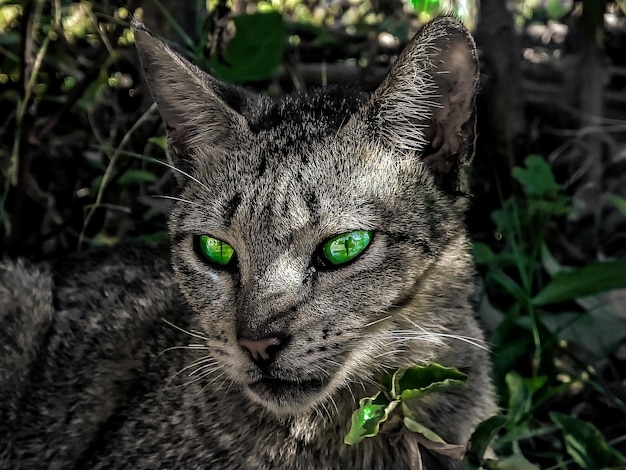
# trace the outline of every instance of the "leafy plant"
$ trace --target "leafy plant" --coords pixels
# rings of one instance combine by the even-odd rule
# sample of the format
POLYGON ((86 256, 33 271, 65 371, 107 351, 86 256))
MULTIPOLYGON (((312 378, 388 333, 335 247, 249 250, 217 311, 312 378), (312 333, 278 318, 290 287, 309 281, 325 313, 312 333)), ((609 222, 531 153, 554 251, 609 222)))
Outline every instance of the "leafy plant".
MULTIPOLYGON (((358 409, 353 413, 351 427, 345 439, 346 444, 355 445, 364 439, 378 435, 381 431, 396 434, 409 429, 419 444, 433 451, 461 460, 465 453, 466 445, 448 444, 436 433, 419 422, 412 411, 412 406, 422 397, 431 393, 463 385, 467 379, 467 375, 454 368, 448 368, 435 363, 424 366, 414 366, 407 369, 397 369, 386 374, 382 381, 382 390, 372 397, 364 398, 360 400, 358 409)), ((407 445, 407 449, 413 454, 411 460, 421 469, 421 459, 419 447, 407 445)))
POLYGON ((602 435, 595 426, 565 414, 555 412, 550 414, 550 418, 562 431, 566 448, 573 461, 581 467, 587 469, 626 468, 626 457, 618 452, 609 445, 607 443, 602 435))
MULTIPOLYGON (((520 463, 526 454, 565 469, 574 461, 583 468, 602 468, 595 465, 599 462, 618 462, 622 456, 610 446, 592 425, 581 420, 578 427, 558 414, 550 413, 551 423, 547 419, 551 407, 567 394, 580 394, 587 389, 598 390, 602 388, 581 353, 589 357, 605 356, 608 348, 615 347, 626 338, 626 321, 618 316, 601 300, 605 291, 626 288, 626 258, 592 263, 577 268, 561 266, 550 253, 548 241, 554 221, 571 213, 570 204, 562 186, 556 182, 549 166, 541 156, 531 155, 526 160, 525 167, 514 168, 513 175, 520 186, 522 193, 503 202, 502 208, 492 214, 500 242, 495 250, 482 242, 474 245, 475 258, 484 271, 490 296, 484 299, 481 310, 485 319, 493 328, 495 378, 508 410, 501 434, 495 444, 496 450, 520 463), (562 459, 561 435, 565 442, 565 450, 570 457, 569 464, 562 459), (531 443, 542 450, 537 453, 524 444, 531 443), (582 434, 574 432, 574 428, 580 430, 590 428, 582 434)), ((611 404, 626 415, 626 408, 618 399, 611 404)))

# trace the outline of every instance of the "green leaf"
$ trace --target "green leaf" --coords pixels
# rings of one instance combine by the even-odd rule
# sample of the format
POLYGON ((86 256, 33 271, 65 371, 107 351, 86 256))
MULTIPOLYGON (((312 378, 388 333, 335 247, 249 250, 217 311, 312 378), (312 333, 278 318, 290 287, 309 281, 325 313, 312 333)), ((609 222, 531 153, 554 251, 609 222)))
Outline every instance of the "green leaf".
POLYGON ((432 16, 442 10, 443 5, 441 0, 409 0, 410 5, 413 7, 416 12, 421 13, 425 13, 432 16))
POLYGON ((226 63, 221 63, 216 54, 212 55, 209 61, 209 65, 213 74, 219 79, 237 83, 262 80, 270 78, 274 75, 278 67, 282 62, 283 53, 286 36, 284 23, 281 14, 276 12, 240 15, 233 18, 236 30, 235 35, 228 44, 223 58, 226 63))
POLYGON ((559 426, 563 433, 566 449, 568 453, 576 463, 585 469, 599 469, 609 467, 622 468, 626 463, 626 457, 618 452, 608 444, 600 432, 593 424, 577 419, 565 414, 553 412, 550 416, 553 422, 559 426))
POLYGON ((510 371, 517 370, 518 365, 526 360, 529 351, 533 346, 533 340, 532 333, 527 326, 521 323, 518 314, 513 310, 504 317, 501 323, 497 325, 492 335, 492 342, 497 353, 493 354, 494 370, 494 378, 496 383, 500 385, 504 385, 506 374, 510 371))
POLYGON ((450 444, 446 442, 437 434, 428 428, 409 418, 405 417, 404 419, 404 423, 407 428, 413 432, 418 434, 418 442, 425 447, 436 452, 458 460, 462 460, 465 454, 467 446, 463 444, 450 444))
POLYGON ((409 418, 405 416, 404 423, 407 428, 413 432, 422 434, 425 437, 432 442, 445 443, 443 439, 433 431, 428 428, 409 418))
POLYGON ((90 245, 94 247, 111 247, 117 245, 120 241, 119 237, 106 234, 103 232, 99 232, 93 237, 89 241, 90 245))
POLYGON ((491 248, 487 244, 480 242, 474 242, 472 249, 473 256, 477 264, 489 265, 495 260, 495 255, 491 248))
POLYGON ((567 14, 570 10, 571 6, 567 5, 563 0, 548 0, 548 1, 545 7, 548 15, 551 19, 558 19, 562 17, 567 14))
POLYGON ((557 273, 544 289, 539 292, 533 299, 533 304, 539 306, 572 300, 593 295, 613 289, 626 287, 626 257, 614 261, 593 263, 583 267, 557 273))
POLYGON ((489 470, 539 470, 541 468, 531 463, 521 454, 515 454, 509 457, 496 461, 490 460, 486 461, 484 467, 489 470))
POLYGON ((470 439, 471 446, 470 449, 472 454, 480 460, 484 459, 484 455, 491 442, 501 428, 505 425, 507 418, 501 415, 495 415, 479 423, 472 435, 470 439))
POLYGON ((526 304, 528 296, 522 287, 512 278, 507 274, 502 269, 493 267, 495 268, 490 269, 489 274, 492 280, 498 284, 503 288, 511 295, 521 304, 526 304))
POLYGON ((454 368, 448 368, 435 363, 424 366, 414 366, 407 369, 399 369, 389 370, 383 374, 382 383, 384 390, 371 397, 360 399, 359 408, 352 414, 351 427, 344 440, 345 444, 352 445, 356 444, 366 437, 372 437, 378 434, 380 428, 380 424, 387 420, 390 414, 401 404, 401 412, 393 419, 403 418, 406 426, 413 431, 420 434, 419 442, 431 449, 445 455, 456 456, 465 452, 465 445, 448 444, 434 433, 408 417, 409 411, 405 402, 433 391, 463 384, 467 379, 467 375, 454 368))
POLYGON ((382 387, 390 393, 391 397, 396 397, 395 389, 394 389, 396 381, 396 377, 400 369, 396 368, 397 369, 387 370, 385 371, 381 379, 381 383, 382 387))
POLYGON ((89 188, 89 192, 90 196, 95 196, 98 192, 103 180, 103 175, 97 175, 91 182, 89 188))
POLYGON ((622 318, 616 313, 607 308, 597 308, 581 312, 567 312, 542 316, 542 321, 548 330, 561 340, 568 341, 577 344, 592 355, 594 359, 601 360, 616 349, 626 338, 626 318, 622 318))
POLYGON ((505 378, 509 393, 508 413, 507 418, 510 424, 516 424, 523 420, 524 415, 530 410, 531 401, 530 400, 530 395, 523 383, 522 377, 517 372, 513 371, 507 374, 505 378))
POLYGON ((610 195, 609 198, 610 200, 616 207, 621 213, 622 215, 626 216, 626 199, 623 198, 617 195, 610 195))
POLYGON ((530 155, 525 159, 526 168, 516 167, 512 171, 513 176, 521 185, 526 195, 530 197, 543 198, 549 199, 557 196, 561 188, 556 182, 549 164, 541 157, 537 155, 530 155))
MULTIPOLYGON (((568 312, 546 315, 542 315, 541 320, 548 330, 560 339, 576 343, 587 351, 592 353, 595 359, 601 359, 614 350, 626 337, 626 318, 622 318, 618 312, 626 294, 626 290, 615 290, 577 299, 575 300, 585 311, 576 313, 568 312)), ((560 265, 544 243, 541 256, 543 268, 553 277, 560 272, 570 272, 573 268, 560 265)))
POLYGON ((463 385, 467 380, 467 375, 454 368, 445 367, 436 363, 432 363, 426 366, 414 366, 406 369, 398 379, 397 393, 399 393, 402 401, 415 399, 432 392, 456 386, 463 385))
MULTIPOLYGON (((518 425, 527 421, 532 404, 532 397, 535 392, 544 386, 547 381, 547 376, 538 376, 527 379, 522 378, 521 375, 514 371, 510 371, 505 378, 509 393, 508 413, 507 418, 508 422, 512 425, 518 425)), ((521 431, 523 426, 519 426, 521 431)))
POLYGON ((148 139, 149 142, 154 144, 161 148, 161 149, 166 150, 167 146, 167 137, 165 136, 155 136, 148 139))
POLYGON ((355 445, 365 438, 377 435, 379 431, 380 424, 385 421, 396 406, 398 405, 399 401, 393 401, 389 402, 384 396, 379 393, 372 397, 364 398, 359 401, 359 408, 352 414, 351 426, 349 431, 344 440, 347 445, 355 445))
POLYGON ((125 186, 136 185, 146 183, 151 183, 157 181, 157 176, 153 173, 145 170, 133 169, 129 169, 123 173, 117 181, 118 185, 123 187, 125 186))
POLYGON ((491 215, 491 218, 496 226, 497 230, 508 237, 510 232, 515 230, 516 226, 519 225, 519 217, 515 209, 513 202, 508 202, 508 201, 503 204, 503 208, 494 210, 491 215))
POLYGON ((559 272, 564 270, 567 271, 571 269, 569 267, 561 265, 553 255, 546 244, 547 243, 542 243, 541 250, 541 262, 544 269, 552 276, 556 275, 559 272))

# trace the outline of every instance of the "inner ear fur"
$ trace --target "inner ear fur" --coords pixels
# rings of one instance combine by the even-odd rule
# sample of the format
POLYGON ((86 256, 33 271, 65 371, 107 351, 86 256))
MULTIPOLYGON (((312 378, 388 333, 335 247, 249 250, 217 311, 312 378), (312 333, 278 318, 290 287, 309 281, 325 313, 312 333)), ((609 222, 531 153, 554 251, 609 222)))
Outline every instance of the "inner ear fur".
POLYGON ((461 167, 470 161, 474 148, 474 107, 478 78, 478 62, 474 41, 465 27, 457 20, 451 17, 440 17, 425 25, 415 36, 395 61, 389 73, 362 109, 347 125, 348 129, 364 125, 368 127, 368 135, 374 134, 380 140, 407 154, 414 155, 422 159, 433 175, 437 183, 447 191, 453 193, 465 190, 461 167))

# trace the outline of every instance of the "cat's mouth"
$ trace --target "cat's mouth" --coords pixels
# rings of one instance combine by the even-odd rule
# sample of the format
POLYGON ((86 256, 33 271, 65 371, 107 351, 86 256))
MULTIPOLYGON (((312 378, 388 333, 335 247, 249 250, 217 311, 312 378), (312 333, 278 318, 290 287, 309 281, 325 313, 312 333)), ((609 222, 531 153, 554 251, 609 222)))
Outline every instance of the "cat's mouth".
POLYGON ((248 384, 248 389, 261 401, 274 407, 277 405, 290 408, 306 407, 308 403, 312 402, 327 385, 323 380, 316 379, 300 381, 295 381, 285 380, 273 377, 264 377, 257 381, 248 384))

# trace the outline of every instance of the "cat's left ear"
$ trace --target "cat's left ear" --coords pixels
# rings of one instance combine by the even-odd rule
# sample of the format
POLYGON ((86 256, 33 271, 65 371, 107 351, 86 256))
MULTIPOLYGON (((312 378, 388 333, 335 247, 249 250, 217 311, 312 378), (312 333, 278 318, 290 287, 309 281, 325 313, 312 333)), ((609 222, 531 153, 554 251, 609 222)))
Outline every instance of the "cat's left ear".
POLYGON ((403 152, 421 158, 430 170, 439 186, 451 193, 465 190, 461 168, 470 161, 474 150, 474 108, 478 79, 478 61, 474 41, 465 27, 456 19, 449 17, 440 17, 425 25, 406 47, 392 66, 389 73, 364 106, 344 127, 345 131, 356 130, 366 131, 366 135, 375 137, 403 152))

